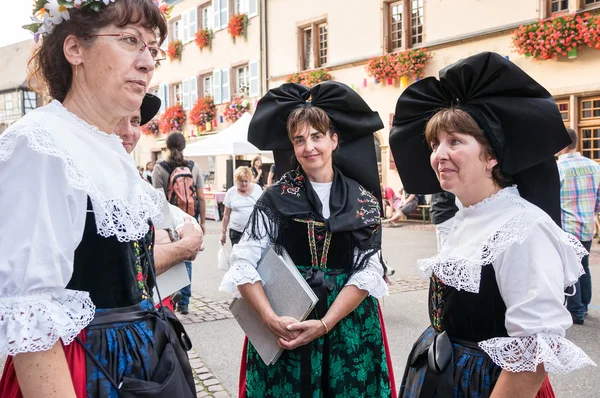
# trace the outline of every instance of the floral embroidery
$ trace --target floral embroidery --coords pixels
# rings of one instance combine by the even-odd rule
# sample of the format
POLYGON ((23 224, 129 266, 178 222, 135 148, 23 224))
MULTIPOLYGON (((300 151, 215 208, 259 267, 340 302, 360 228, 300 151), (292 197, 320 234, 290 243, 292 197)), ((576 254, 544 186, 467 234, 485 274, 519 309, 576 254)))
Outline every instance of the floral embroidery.
POLYGON ((360 205, 360 208, 356 210, 356 218, 361 218, 366 226, 367 225, 373 223, 380 225, 380 216, 379 203, 375 197, 364 188, 359 185, 360 195, 357 199, 360 205))
POLYGON ((431 278, 431 294, 430 298, 431 302, 431 314, 432 325, 437 332, 442 332, 442 313, 444 305, 443 296, 447 288, 446 286, 437 276, 433 275, 431 278))
MULTIPOLYGON (((142 256, 142 250, 141 245, 145 244, 139 240, 133 243, 135 259, 136 279, 138 287, 141 292, 143 301, 150 299, 149 290, 147 285, 148 273, 149 266, 154 266, 153 260, 146 258, 146 256, 142 256), (142 263, 143 260, 145 264, 142 263)), ((148 253, 153 253, 154 229, 153 224, 146 236, 141 239, 148 241, 148 253)))
POLYGON ((294 195, 299 198, 301 189, 304 187, 304 176, 300 172, 296 170, 296 171, 289 173, 284 174, 284 175, 280 181, 281 187, 282 188, 281 195, 290 194, 294 195))

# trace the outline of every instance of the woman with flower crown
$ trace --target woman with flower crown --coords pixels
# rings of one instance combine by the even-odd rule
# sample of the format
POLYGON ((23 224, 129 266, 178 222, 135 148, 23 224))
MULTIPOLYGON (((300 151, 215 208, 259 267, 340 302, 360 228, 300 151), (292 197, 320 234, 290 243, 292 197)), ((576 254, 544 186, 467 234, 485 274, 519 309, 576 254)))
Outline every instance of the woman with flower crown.
POLYGON ((155 66, 165 55, 159 47, 168 32, 165 17, 158 4, 150 0, 51 0, 35 2, 34 23, 28 26, 42 42, 31 58, 32 81, 43 85, 52 102, 27 114, 0 136, 0 288, 0 356, 9 355, 0 383, 0 396, 4 398, 23 397, 61 398, 154 396, 195 397, 193 380, 187 357, 166 320, 165 310, 155 311, 152 302, 155 275, 153 255, 154 222, 160 221, 164 195, 139 178, 133 159, 128 156, 119 138, 112 133, 121 118, 140 108, 155 66))

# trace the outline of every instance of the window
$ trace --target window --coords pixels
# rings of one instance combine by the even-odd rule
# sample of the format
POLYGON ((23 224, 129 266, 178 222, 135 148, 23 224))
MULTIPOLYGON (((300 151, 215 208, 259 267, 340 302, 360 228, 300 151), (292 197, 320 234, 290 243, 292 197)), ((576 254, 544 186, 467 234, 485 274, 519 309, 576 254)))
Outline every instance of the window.
POLYGON ((230 78, 231 70, 229 69, 222 70, 217 70, 213 71, 212 79, 213 95, 214 103, 217 104, 228 103, 231 99, 230 78))
POLYGON ((307 28, 303 30, 303 58, 304 60, 303 65, 303 69, 309 69, 312 67, 313 61, 312 57, 313 53, 312 38, 312 28, 307 28))
POLYGON ((600 97, 590 97, 580 99, 579 104, 579 120, 580 146, 582 155, 583 155, 600 163, 600 97))
POLYGON ((238 14, 245 13, 246 11, 245 6, 246 1, 244 0, 232 0, 232 9, 234 14, 238 14))
POLYGON ((596 4, 600 5, 600 0, 585 0, 584 5, 587 6, 596 4))
POLYGON ((182 38, 182 32, 181 27, 182 29, 182 23, 181 18, 177 20, 172 22, 172 30, 171 41, 181 40, 182 38))
POLYGON ((420 44, 424 42, 424 0, 405 0, 401 1, 392 1, 384 3, 384 29, 385 35, 384 40, 386 44, 387 51, 391 52, 408 49, 412 46, 420 44))
POLYGON ((423 27, 424 23, 423 12, 424 7, 423 4, 424 0, 411 0, 411 41, 412 45, 418 44, 423 42, 423 27))
POLYGON ((26 113, 36 108, 37 108, 37 95, 35 92, 31 91, 23 91, 23 95, 24 111, 26 113))
POLYGON ((201 8, 200 15, 201 20, 200 23, 200 28, 203 29, 211 29, 212 27, 212 7, 210 6, 206 6, 201 8))
POLYGON ((212 75, 208 75, 201 78, 202 86, 202 97, 211 96, 212 98, 213 94, 213 80, 212 75))
POLYGON ((4 108, 8 113, 12 112, 13 108, 13 97, 12 93, 6 93, 4 96, 4 108))
POLYGON ((557 100, 556 102, 560 112, 563 122, 568 123, 570 119, 570 107, 569 100, 557 100))
POLYGON ((299 69, 302 70, 317 68, 321 67, 328 62, 328 25, 326 21, 318 21, 307 26, 303 26, 298 28, 299 50, 299 69))
POLYGON ((318 26, 319 32, 319 67, 327 63, 327 35, 328 25, 325 23, 318 26))
POLYGON ((173 99, 172 104, 182 104, 183 99, 182 94, 182 83, 177 83, 172 86, 172 97, 173 99))
POLYGON ((597 98, 582 99, 580 103, 580 120, 583 121, 593 119, 600 119, 600 97, 595 97, 597 98))
POLYGON ((236 68, 236 93, 239 94, 248 93, 249 89, 249 74, 248 65, 236 68))
POLYGON ((229 14, 229 4, 230 0, 212 0, 213 23, 212 28, 218 30, 226 28, 228 24, 230 15, 229 14))
POLYGON ((552 13, 556 13, 564 11, 568 11, 569 4, 569 0, 550 0, 549 5, 551 15, 552 13))
POLYGON ((389 5, 390 15, 389 19, 390 29, 390 42, 389 46, 391 51, 397 50, 403 48, 402 38, 403 40, 403 15, 404 7, 403 2, 396 2, 389 5))

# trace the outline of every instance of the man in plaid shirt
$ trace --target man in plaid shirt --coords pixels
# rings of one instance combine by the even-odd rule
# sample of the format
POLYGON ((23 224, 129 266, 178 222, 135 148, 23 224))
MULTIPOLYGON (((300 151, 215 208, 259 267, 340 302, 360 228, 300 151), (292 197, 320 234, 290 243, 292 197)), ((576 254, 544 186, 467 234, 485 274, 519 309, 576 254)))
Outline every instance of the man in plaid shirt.
MULTIPOLYGON (((566 129, 573 143, 561 151, 557 163, 560 176, 561 190, 562 228, 567 232, 575 236, 589 252, 592 244, 595 214, 600 211, 600 166, 596 162, 585 157, 576 151, 578 140, 577 132, 572 129, 566 129)), ((585 274, 581 276, 575 287, 575 294, 567 297, 567 307, 573 318, 573 322, 580 325, 584 324, 584 318, 587 314, 592 292, 589 268, 589 256, 585 256, 582 261, 585 274)))

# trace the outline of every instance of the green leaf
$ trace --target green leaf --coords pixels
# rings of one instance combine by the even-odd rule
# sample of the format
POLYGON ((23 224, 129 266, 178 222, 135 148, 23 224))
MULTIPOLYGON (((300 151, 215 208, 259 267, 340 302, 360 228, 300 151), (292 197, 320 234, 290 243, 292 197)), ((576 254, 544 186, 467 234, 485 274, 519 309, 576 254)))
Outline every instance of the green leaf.
POLYGON ((43 24, 41 23, 31 23, 33 24, 23 25, 22 28, 30 31, 34 33, 36 33, 43 24))
POLYGON ((43 8, 48 1, 46 0, 36 0, 34 4, 33 14, 34 12, 34 14, 38 11, 43 8))

